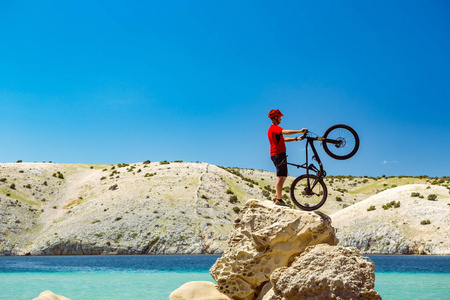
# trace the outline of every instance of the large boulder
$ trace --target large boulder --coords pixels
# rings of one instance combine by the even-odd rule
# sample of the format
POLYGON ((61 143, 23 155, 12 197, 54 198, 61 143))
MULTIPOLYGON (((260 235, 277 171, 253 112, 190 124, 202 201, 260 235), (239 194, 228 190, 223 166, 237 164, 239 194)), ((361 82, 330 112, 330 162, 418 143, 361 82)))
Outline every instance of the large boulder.
POLYGON ((322 244, 309 247, 288 267, 283 267, 278 269, 273 272, 270 278, 273 286, 273 291, 269 296, 261 299, 273 300, 328 299, 381 299, 380 295, 374 290, 375 278, 375 264, 368 258, 363 257, 358 249, 322 244))
POLYGON ((195 281, 189 282, 184 284, 179 288, 172 292, 169 297, 169 300, 232 300, 229 297, 219 292, 216 288, 214 283, 207 281, 195 281))
POLYGON ((309 246, 325 243, 335 246, 338 242, 329 217, 321 213, 301 211, 275 205, 270 201, 248 200, 235 222, 228 240, 228 245, 222 256, 216 262, 210 270, 210 274, 217 281, 219 291, 234 299, 241 300, 248 300, 255 299, 269 279, 272 272, 279 268, 290 265, 294 260, 301 253, 309 246))

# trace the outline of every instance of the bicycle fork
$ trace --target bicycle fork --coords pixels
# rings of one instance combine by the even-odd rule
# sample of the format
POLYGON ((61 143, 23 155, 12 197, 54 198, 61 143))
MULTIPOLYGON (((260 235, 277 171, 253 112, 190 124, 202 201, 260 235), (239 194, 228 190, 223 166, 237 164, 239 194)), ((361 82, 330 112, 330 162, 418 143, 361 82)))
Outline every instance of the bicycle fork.
POLYGON ((323 166, 321 161, 316 150, 312 142, 308 137, 306 147, 306 161, 305 166, 307 178, 307 186, 305 189, 305 193, 310 196, 314 194, 313 190, 319 181, 323 179, 326 175, 326 173, 323 169, 323 166), (313 160, 316 160, 319 165, 320 170, 313 164, 308 165, 308 144, 309 144, 312 150, 314 155, 312 157, 313 160), (310 170, 315 172, 317 177, 312 184, 310 179, 309 172, 310 170))

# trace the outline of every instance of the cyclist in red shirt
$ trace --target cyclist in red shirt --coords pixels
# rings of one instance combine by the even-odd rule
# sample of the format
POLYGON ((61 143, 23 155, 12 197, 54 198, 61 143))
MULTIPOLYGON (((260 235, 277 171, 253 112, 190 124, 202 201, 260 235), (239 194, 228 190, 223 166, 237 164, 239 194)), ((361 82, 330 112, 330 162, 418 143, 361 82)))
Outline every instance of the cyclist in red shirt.
POLYGON ((281 123, 281 119, 284 115, 277 109, 272 109, 267 116, 272 119, 272 124, 269 129, 268 134, 270 145, 270 155, 273 162, 275 166, 277 171, 276 190, 276 196, 273 202, 278 205, 287 206, 287 205, 282 199, 282 191, 283 185, 287 177, 286 150, 285 142, 301 141, 304 138, 300 137, 291 138, 283 137, 283 135, 289 135, 301 133, 306 133, 309 131, 305 128, 298 130, 285 130, 278 125, 281 123))

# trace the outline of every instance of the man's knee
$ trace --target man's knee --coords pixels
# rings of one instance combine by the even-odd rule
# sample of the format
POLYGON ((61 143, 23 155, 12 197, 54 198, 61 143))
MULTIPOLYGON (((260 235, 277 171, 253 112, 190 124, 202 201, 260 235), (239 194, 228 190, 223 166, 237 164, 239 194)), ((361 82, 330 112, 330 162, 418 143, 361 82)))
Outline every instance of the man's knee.
POLYGON ((285 176, 277 176, 277 182, 284 183, 287 177, 285 176))

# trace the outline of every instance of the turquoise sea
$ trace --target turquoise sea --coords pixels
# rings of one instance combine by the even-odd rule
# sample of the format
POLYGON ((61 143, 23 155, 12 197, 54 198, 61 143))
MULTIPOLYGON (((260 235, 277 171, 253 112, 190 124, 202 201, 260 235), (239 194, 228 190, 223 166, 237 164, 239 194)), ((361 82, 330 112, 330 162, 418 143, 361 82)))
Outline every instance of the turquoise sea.
MULTIPOLYGON (((11 300, 25 299, 30 300, 38 296, 43 290, 50 290, 55 293, 75 300, 152 299, 168 299, 170 293, 183 284, 190 281, 214 281, 209 274, 209 269, 219 256, 213 255, 186 255, 152 256, 56 256, 34 257, 0 257, 0 299, 11 300)), ((450 299, 450 256, 368 256, 376 263, 376 289, 384 299, 450 299)))

